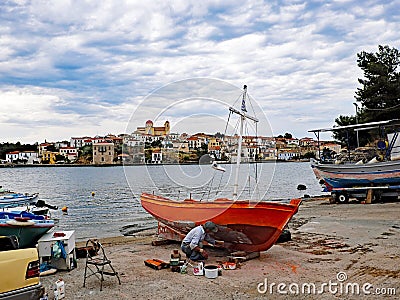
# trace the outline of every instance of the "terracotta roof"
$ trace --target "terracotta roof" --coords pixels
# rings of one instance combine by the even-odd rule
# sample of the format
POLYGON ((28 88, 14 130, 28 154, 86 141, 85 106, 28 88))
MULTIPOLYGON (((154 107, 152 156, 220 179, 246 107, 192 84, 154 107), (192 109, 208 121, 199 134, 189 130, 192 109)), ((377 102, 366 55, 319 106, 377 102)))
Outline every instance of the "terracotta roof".
POLYGON ((113 145, 113 143, 111 142, 97 142, 93 144, 97 145, 101 144, 104 145, 113 145))
POLYGON ((210 150, 219 150, 222 148, 219 146, 210 146, 210 150))
POLYGON ((6 153, 8 154, 18 154, 21 152, 19 151, 13 151, 11 152, 6 153))

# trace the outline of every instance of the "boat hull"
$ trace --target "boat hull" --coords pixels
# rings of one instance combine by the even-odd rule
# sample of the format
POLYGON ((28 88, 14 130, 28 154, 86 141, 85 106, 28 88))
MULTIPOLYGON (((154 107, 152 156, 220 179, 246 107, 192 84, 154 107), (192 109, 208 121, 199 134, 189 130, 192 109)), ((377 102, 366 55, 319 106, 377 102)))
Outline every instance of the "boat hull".
POLYGON ((8 236, 15 235, 18 239, 20 249, 21 248, 34 247, 39 238, 42 236, 52 228, 54 227, 54 221, 47 219, 43 216, 39 216, 23 211, 18 213, 12 212, 5 212, 1 211, 0 214, 0 236, 8 236))
POLYGON ((20 249, 21 248, 34 247, 41 236, 42 236, 52 228, 54 227, 54 222, 50 221, 42 221, 38 222, 35 222, 35 224, 30 226, 20 226, 7 224, 6 222, 0 222, 0 236, 8 236, 15 235, 18 239, 20 249))
POLYGON ((375 186, 396 185, 400 185, 400 161, 390 161, 388 162, 381 162, 369 164, 357 165, 353 164, 343 165, 334 165, 313 163, 312 166, 314 173, 325 181, 328 186, 335 188, 348 188, 356 186, 375 186))
POLYGON ((148 212, 160 222, 176 232, 181 238, 197 225, 203 224, 207 221, 211 221, 218 225, 218 232, 213 235, 215 239, 224 241, 227 248, 251 252, 267 250, 276 242, 284 228, 293 216, 298 210, 301 200, 297 199, 292 200, 290 204, 286 204, 277 202, 266 202, 232 201, 228 199, 218 199, 212 202, 202 202, 188 199, 184 201, 176 201, 154 195, 143 193, 141 196, 141 203, 144 209, 148 212))
POLYGON ((0 197, 0 208, 20 206, 26 205, 35 201, 38 196, 38 194, 26 195, 18 193, 14 193, 12 194, 8 194, 1 196, 0 197))

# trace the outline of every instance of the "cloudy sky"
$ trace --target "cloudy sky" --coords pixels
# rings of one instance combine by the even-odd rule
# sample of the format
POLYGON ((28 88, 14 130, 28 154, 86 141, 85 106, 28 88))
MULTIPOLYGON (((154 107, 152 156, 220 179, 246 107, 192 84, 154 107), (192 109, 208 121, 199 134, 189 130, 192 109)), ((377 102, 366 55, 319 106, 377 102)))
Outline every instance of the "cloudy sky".
POLYGON ((211 0, 152 1, 24 0, 7 0, 0 3, 0 142, 9 141, 34 142, 62 140, 77 136, 125 132, 136 126, 142 126, 148 118, 157 119, 156 125, 161 124, 168 118, 171 122, 172 131, 193 133, 198 131, 209 132, 223 131, 220 122, 212 122, 203 116, 224 119, 228 115, 217 103, 221 100, 229 104, 237 100, 235 93, 212 93, 220 87, 228 85, 236 88, 237 95, 244 83, 248 85, 250 94, 268 121, 274 135, 290 132, 297 137, 309 136, 306 130, 333 125, 334 118, 341 114, 354 114, 354 96, 362 71, 357 67, 356 54, 362 51, 376 52, 380 44, 400 48, 400 0, 362 1, 338 0, 225 1, 211 0), (187 82, 206 83, 204 96, 199 87, 187 82), (187 89, 185 94, 173 93, 180 89, 187 89), (199 98, 191 100, 190 91, 199 98), (186 114, 187 122, 182 122, 182 114, 186 114), (206 85, 211 82, 222 83, 206 85))

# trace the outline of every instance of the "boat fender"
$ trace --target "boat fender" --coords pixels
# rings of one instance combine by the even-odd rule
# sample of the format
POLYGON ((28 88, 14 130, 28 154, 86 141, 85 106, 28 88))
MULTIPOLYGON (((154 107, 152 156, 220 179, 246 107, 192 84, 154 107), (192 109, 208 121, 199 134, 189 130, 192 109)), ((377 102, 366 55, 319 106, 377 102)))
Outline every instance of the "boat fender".
POLYGON ((35 224, 35 222, 34 221, 29 219, 30 220, 23 218, 18 218, 19 219, 18 221, 16 217, 15 219, 11 219, 6 221, 7 224, 13 226, 31 226, 35 224))

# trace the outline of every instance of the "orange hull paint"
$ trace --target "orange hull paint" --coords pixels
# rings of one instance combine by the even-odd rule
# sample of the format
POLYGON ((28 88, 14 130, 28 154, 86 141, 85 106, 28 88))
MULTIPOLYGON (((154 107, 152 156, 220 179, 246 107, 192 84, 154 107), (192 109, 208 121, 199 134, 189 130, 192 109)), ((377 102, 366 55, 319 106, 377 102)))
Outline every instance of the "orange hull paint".
POLYGON ((227 199, 217 199, 211 202, 204 202, 192 200, 176 201, 150 194, 143 193, 141 196, 141 203, 144 209, 159 221, 180 234, 185 234, 195 226, 202 224, 210 220, 217 224, 219 229, 214 235, 215 239, 224 241, 227 248, 251 252, 256 251, 264 251, 270 248, 276 241, 279 237, 283 229, 297 211, 301 202, 300 198, 291 200, 290 204, 286 204, 275 202, 235 201, 227 199))

